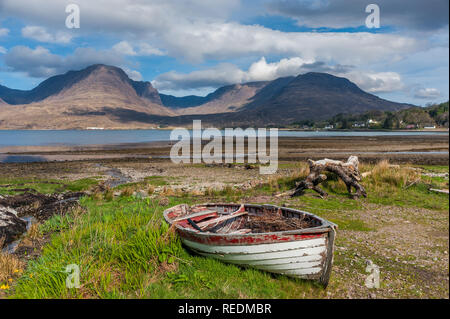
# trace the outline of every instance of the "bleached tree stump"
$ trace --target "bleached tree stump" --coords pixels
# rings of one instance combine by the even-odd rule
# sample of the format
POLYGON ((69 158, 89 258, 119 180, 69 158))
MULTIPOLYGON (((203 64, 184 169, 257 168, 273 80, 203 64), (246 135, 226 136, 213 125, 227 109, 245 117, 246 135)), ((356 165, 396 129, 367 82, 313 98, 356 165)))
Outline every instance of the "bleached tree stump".
POLYGON ((291 196, 298 196, 303 194, 306 189, 311 189, 319 193, 322 197, 326 197, 328 194, 318 186, 319 184, 327 179, 326 175, 321 173, 325 171, 335 173, 346 184, 348 192, 354 199, 362 196, 367 197, 367 194, 363 186, 359 183, 361 180, 361 175, 358 168, 359 162, 357 156, 350 156, 346 162, 328 159, 319 160, 319 161, 308 160, 310 171, 309 175, 302 181, 298 184, 294 192, 291 196), (355 188, 356 193, 352 193, 352 187, 355 188))

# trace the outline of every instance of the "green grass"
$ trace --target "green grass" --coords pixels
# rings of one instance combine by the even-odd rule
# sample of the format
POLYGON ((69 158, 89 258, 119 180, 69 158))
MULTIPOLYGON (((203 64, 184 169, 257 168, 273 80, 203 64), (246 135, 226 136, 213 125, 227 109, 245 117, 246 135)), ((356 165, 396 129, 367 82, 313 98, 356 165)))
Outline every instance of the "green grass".
POLYGON ((158 187, 159 186, 166 186, 170 184, 169 181, 171 181, 175 180, 175 178, 166 176, 147 176, 149 177, 145 177, 143 181, 130 183, 123 184, 119 185, 114 188, 116 190, 122 190, 126 188, 131 188, 135 190, 140 189, 146 189, 150 186, 158 187))
POLYGON ((0 178, 0 195, 12 195, 22 193, 29 189, 45 194, 50 194, 58 192, 73 191, 73 192, 87 190, 92 186, 98 184, 98 179, 93 177, 94 178, 88 178, 72 181, 67 180, 45 179, 45 180, 29 178, 0 178))
POLYGON ((428 185, 420 184, 407 190, 400 191, 396 190, 390 193, 377 194, 376 196, 369 196, 368 201, 375 204, 388 205, 406 207, 412 207, 443 211, 449 211, 449 206, 448 195, 432 192, 428 190, 428 185))
POLYGON ((46 221, 41 225, 40 226, 40 230, 44 233, 50 233, 57 232, 71 228, 69 227, 74 223, 74 218, 73 214, 67 214, 63 215, 55 215, 46 221))
MULTIPOLYGON (((15 288, 14 298, 80 298, 84 297, 101 298, 131 298, 135 297, 148 298, 238 298, 242 297, 259 298, 296 298, 306 291, 319 295, 324 293, 323 289, 313 283, 277 276, 251 269, 244 269, 207 258, 192 255, 182 248, 180 241, 162 220, 163 207, 159 207, 156 200, 137 200, 129 196, 128 198, 117 198, 110 202, 96 201, 90 198, 83 199, 82 204, 89 212, 76 216, 54 217, 42 225, 42 232, 60 231, 53 234, 51 241, 44 249, 40 258, 30 262, 25 273, 19 280, 15 288), (68 289, 65 285, 66 274, 63 269, 70 264, 76 264, 80 266, 82 287, 78 289, 68 289)), ((184 199, 171 198, 169 206, 188 201, 184 199)))
POLYGON ((149 176, 144 179, 148 184, 155 186, 164 186, 169 184, 170 183, 166 180, 171 178, 168 177, 160 176, 149 176))
POLYGON ((72 181, 66 184, 66 190, 75 192, 82 191, 89 189, 92 186, 98 184, 98 180, 93 178, 85 178, 83 179, 72 181))
POLYGON ((173 258, 179 254, 181 247, 178 240, 173 233, 168 231, 168 225, 161 220, 161 211, 154 208, 156 203, 148 201, 137 201, 133 198, 129 197, 106 202, 100 202, 86 198, 82 200, 82 205, 86 207, 88 212, 77 216, 59 217, 53 217, 42 226, 42 231, 52 231, 57 229, 61 232, 53 234, 51 241, 44 249, 41 257, 36 261, 31 261, 26 272, 19 282, 16 291, 16 297, 39 298, 80 297, 84 294, 94 297, 125 296, 131 291, 138 291, 145 278, 154 274, 159 265, 164 262, 174 262, 173 258), (68 264, 76 264, 80 266, 82 282, 89 283, 81 289, 69 289, 65 287, 65 279, 67 275, 63 271, 68 264), (118 278, 113 277, 115 273, 120 274, 118 278))
POLYGON ((406 207, 412 207, 443 211, 449 211, 449 204, 448 195, 429 191, 430 188, 445 188, 445 183, 449 182, 437 177, 429 177, 428 176, 412 176, 403 180, 397 180, 392 176, 381 182, 370 178, 363 182, 367 189, 368 195, 368 202, 376 204, 406 207))
POLYGON ((419 165, 416 167, 419 167, 431 172, 438 173, 449 173, 449 166, 437 165, 419 165))
MULTIPOLYGON (((349 198, 347 190, 345 185, 342 181, 338 181, 335 175, 327 174, 328 179, 319 186, 329 194, 328 198, 322 199, 313 190, 307 190, 305 195, 296 198, 295 204, 307 208, 314 213, 326 210, 336 210, 334 211, 362 209, 364 204, 370 203, 374 204, 422 208, 441 211, 449 211, 449 206, 448 195, 429 191, 430 188, 448 188, 448 179, 437 177, 417 176, 408 172, 401 171, 396 173, 394 169, 394 174, 389 171, 384 172, 381 176, 370 176, 363 179, 361 183, 367 191, 368 197, 356 200, 349 198)), ((250 191, 253 196, 258 195, 271 195, 289 190, 295 188, 295 182, 300 179, 296 174, 292 176, 284 177, 269 181, 258 188, 250 191)))
MULTIPOLYGON (((354 261, 354 251, 369 257, 395 277, 400 274, 410 286, 397 292, 401 296, 413 296, 416 290, 410 287, 416 282, 408 276, 410 269, 399 263, 392 263, 360 243, 350 242, 338 235, 337 246, 346 246, 348 250, 336 254, 335 266, 341 269, 346 269, 348 273, 334 273, 331 286, 326 291, 314 283, 271 274, 256 270, 225 264, 212 259, 193 255, 183 248, 178 238, 163 220, 162 213, 165 208, 158 205, 159 197, 142 199, 131 196, 114 197, 106 200, 94 196, 82 198, 81 204, 86 213, 70 213, 64 216, 55 216, 40 226, 43 234, 51 234, 51 239, 38 259, 29 262, 26 270, 15 285, 10 297, 15 298, 305 298, 325 298, 330 290, 334 294, 346 296, 338 289, 365 275, 365 264, 361 258, 354 261), (68 274, 63 271, 68 264, 78 264, 81 272, 81 289, 66 289, 65 281, 68 274)), ((292 207, 308 211, 336 223, 341 231, 352 233, 376 231, 376 226, 368 224, 359 218, 361 212, 367 210, 367 205, 413 207, 433 209, 433 220, 438 217, 434 211, 445 212, 449 207, 448 195, 429 192, 429 182, 438 183, 443 181, 421 177, 418 182, 408 187, 415 176, 403 172, 391 173, 387 171, 362 180, 368 192, 368 198, 355 200, 348 197, 345 185, 331 176, 322 186, 330 195, 323 200, 310 190, 303 196, 290 199, 277 199, 269 195, 290 189, 295 185, 295 176, 271 180, 259 187, 246 191, 237 190, 230 187, 220 190, 209 190, 205 196, 192 196, 185 193, 169 196, 168 207, 182 203, 251 201, 251 197, 265 195, 277 204, 284 200, 292 207)), ((152 176, 145 180, 144 185, 166 183, 168 179, 152 176)), ((85 187, 91 183, 87 180, 72 183, 72 187, 85 187)), ((129 184, 122 187, 136 187, 142 185, 129 184)), ((441 218, 448 218, 445 213, 441 218)))
POLYGON ((358 219, 351 218, 349 219, 336 217, 332 217, 328 219, 334 223, 338 225, 338 229, 342 230, 363 231, 370 231, 374 229, 372 228, 371 228, 362 221, 358 219))

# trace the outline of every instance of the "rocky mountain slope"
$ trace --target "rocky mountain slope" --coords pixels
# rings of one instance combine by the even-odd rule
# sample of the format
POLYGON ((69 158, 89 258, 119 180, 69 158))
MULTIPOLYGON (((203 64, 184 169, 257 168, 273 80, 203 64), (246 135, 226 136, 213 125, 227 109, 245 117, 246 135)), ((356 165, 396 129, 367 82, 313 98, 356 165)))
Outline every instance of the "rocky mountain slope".
POLYGON ((341 113, 358 114, 373 110, 394 111, 409 107, 412 105, 391 102, 365 92, 347 79, 324 73, 308 73, 293 77, 285 77, 270 81, 254 82, 224 86, 204 97, 197 96, 177 97, 160 93, 148 82, 132 81, 121 68, 103 65, 94 65, 79 71, 72 71, 48 79, 30 91, 14 90, 0 85, 0 129, 75 128, 99 127, 110 128, 147 128, 161 124, 168 125, 190 125, 193 119, 201 119, 209 124, 218 126, 281 125, 307 120, 323 120, 341 113))
POLYGON ((142 122, 120 117, 123 112, 132 112, 145 115, 174 116, 174 112, 163 106, 158 93, 149 82, 138 82, 130 80, 122 69, 103 65, 94 65, 80 71, 71 71, 63 75, 53 77, 43 82, 37 87, 31 91, 3 90, 0 94, 0 98, 11 105, 0 107, 0 127, 15 128, 62 128, 81 128, 94 127, 123 128, 140 126, 142 122))

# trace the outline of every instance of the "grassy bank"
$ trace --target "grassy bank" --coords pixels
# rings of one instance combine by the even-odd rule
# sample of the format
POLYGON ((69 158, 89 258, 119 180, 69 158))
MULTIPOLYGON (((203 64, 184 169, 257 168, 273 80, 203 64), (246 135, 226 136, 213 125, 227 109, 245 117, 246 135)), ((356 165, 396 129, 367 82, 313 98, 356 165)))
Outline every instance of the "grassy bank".
MULTIPOLYGON (((15 290, 15 297, 34 298, 86 298, 173 298, 177 297, 204 298, 225 297, 229 298, 252 297, 293 297, 305 288, 313 289, 313 285, 282 278, 276 279, 265 273, 253 270, 242 270, 234 266, 229 266, 213 260, 192 256, 184 250, 174 233, 162 220, 163 207, 159 206, 157 200, 138 200, 128 197, 123 197, 109 202, 86 199, 81 203, 87 209, 87 213, 63 218, 54 218, 42 226, 47 230, 63 229, 60 233, 54 234, 50 243, 44 248, 42 256, 36 261, 31 262, 24 274, 19 280, 15 290), (68 275, 63 271, 68 264, 77 264, 81 267, 81 289, 69 289, 65 287, 65 279, 68 275)), ((171 198, 169 205, 173 205, 183 202, 192 202, 188 199, 171 198)))
MULTIPOLYGON (((277 198, 272 195, 293 188, 295 180, 308 173, 303 165, 294 165, 289 173, 269 178, 266 182, 246 190, 237 190, 230 186, 220 190, 208 189, 203 193, 187 192, 171 189, 171 178, 155 177, 147 178, 144 182, 121 186, 122 195, 114 197, 111 192, 96 193, 81 200, 81 207, 64 216, 55 216, 39 226, 29 241, 46 241, 38 257, 32 258, 26 265, 16 258, 14 266, 9 259, 9 272, 0 278, 0 286, 4 284, 3 295, 15 298, 337 298, 372 297, 389 298, 408 297, 429 298, 448 297, 448 214, 449 202, 448 195, 430 192, 429 188, 448 188, 448 179, 423 175, 409 167, 391 168, 386 163, 362 166, 362 171, 373 171, 363 182, 369 195, 366 199, 354 200, 349 198, 344 184, 330 175, 323 187, 330 194, 325 200, 310 192, 299 198, 277 198), (162 213, 165 208, 181 203, 215 202, 246 202, 284 204, 309 211, 339 224, 333 272, 329 287, 325 290, 313 282, 299 280, 235 266, 191 254, 183 248, 178 238, 163 220, 162 213), (365 269, 368 259, 381 267, 381 288, 374 290, 366 288, 363 282, 367 276, 365 269), (80 289, 66 289, 66 265, 77 264, 80 269, 80 289), (149 191, 151 198, 133 195, 133 191, 141 189, 149 191), (157 186, 164 187, 158 194, 154 192, 157 186)), ((429 172, 448 172, 448 167, 425 167, 429 172)))
POLYGON ((67 180, 47 179, 25 178, 11 178, 13 177, 4 178, 0 177, 0 195, 12 195, 24 192, 37 192, 45 194, 52 194, 58 192, 70 191, 75 192, 88 189, 92 186, 98 184, 98 179, 94 177, 81 179, 72 181, 67 180))

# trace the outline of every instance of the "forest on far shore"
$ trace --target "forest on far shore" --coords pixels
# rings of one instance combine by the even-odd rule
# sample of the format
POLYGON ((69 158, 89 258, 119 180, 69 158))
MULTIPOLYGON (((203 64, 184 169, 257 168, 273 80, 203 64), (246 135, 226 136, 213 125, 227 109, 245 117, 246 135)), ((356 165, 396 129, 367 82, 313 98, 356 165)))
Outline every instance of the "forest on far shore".
POLYGON ((360 114, 352 114, 340 113, 325 121, 314 121, 308 120, 292 123, 291 127, 312 128, 352 129, 359 128, 382 129, 418 129, 426 127, 449 128, 449 101, 443 103, 430 105, 425 107, 412 107, 394 112, 384 111, 370 111, 360 114))

